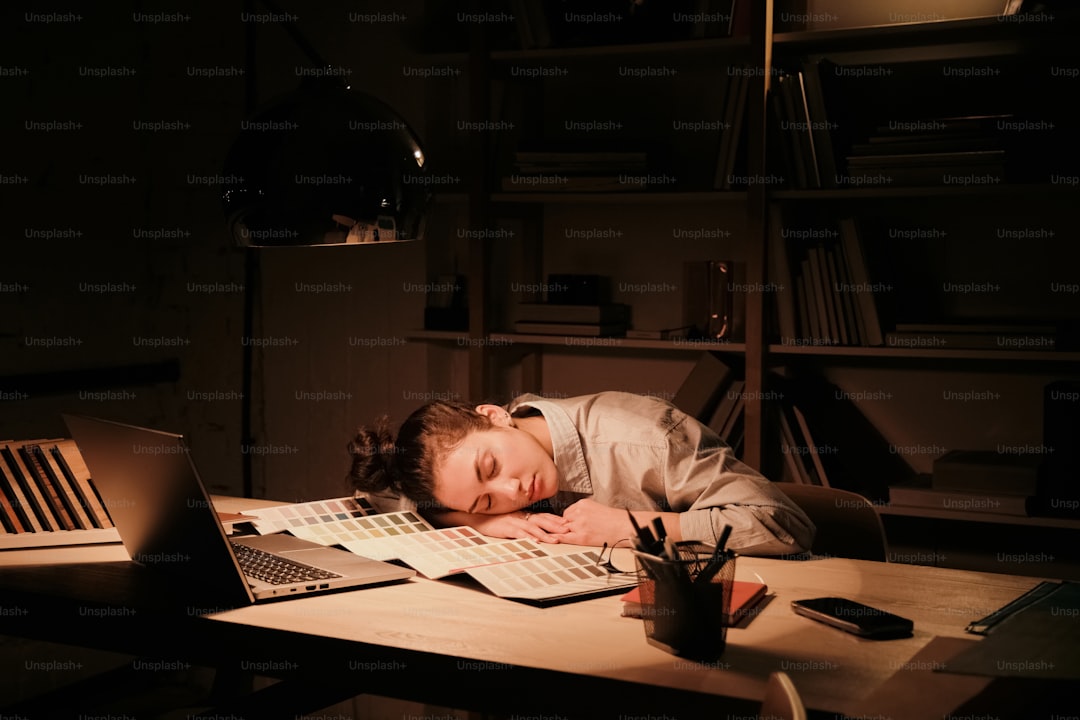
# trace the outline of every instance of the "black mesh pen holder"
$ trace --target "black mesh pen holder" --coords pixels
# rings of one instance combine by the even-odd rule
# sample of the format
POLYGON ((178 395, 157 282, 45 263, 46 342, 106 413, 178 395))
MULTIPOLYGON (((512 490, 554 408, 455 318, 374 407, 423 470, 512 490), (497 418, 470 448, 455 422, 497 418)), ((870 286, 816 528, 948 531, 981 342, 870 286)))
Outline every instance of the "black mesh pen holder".
POLYGON ((679 558, 676 562, 663 557, 635 551, 642 616, 647 642, 674 655, 696 660, 714 660, 722 655, 726 640, 726 618, 729 614, 732 589, 735 573, 735 554, 723 553, 715 558, 713 546, 695 542, 676 543, 679 558))

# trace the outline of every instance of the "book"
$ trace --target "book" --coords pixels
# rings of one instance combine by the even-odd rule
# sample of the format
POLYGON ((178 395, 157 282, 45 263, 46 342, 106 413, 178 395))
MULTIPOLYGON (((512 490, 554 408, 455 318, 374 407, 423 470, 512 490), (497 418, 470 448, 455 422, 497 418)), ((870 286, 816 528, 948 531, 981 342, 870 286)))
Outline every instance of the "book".
POLYGON ((788 340, 786 336, 781 336, 781 343, 787 343, 796 344, 811 336, 809 332, 810 324, 810 317, 809 312, 810 302, 808 298, 805 284, 805 280, 801 273, 797 273, 794 279, 794 283, 796 296, 796 304, 798 316, 798 328, 801 335, 797 335, 788 340))
POLYGON ((734 379, 722 395, 707 425, 712 430, 719 436, 724 437, 724 431, 737 407, 740 396, 742 396, 745 385, 745 381, 741 379, 734 379))
POLYGON ((804 462, 795 437, 793 424, 788 414, 788 407, 781 403, 777 403, 774 407, 778 425, 781 448, 781 455, 784 461, 784 467, 788 477, 783 481, 805 484, 813 484, 804 462))
POLYGON ((627 325, 623 322, 601 323, 572 323, 515 321, 514 326, 515 332, 523 334, 544 335, 558 335, 582 337, 613 337, 625 335, 627 325))
POLYGON ((849 339, 847 319, 844 308, 836 264, 834 248, 831 243, 822 245, 820 259, 823 271, 827 278, 827 292, 831 300, 831 305, 836 327, 836 341, 843 346, 851 344, 849 339))
POLYGON ((515 19, 515 24, 521 49, 525 50, 550 47, 552 43, 551 31, 546 12, 546 8, 543 2, 526 0, 509 0, 509 6, 515 19))
POLYGON ((1060 586, 1059 582, 1043 581, 1022 595, 1006 604, 988 615, 973 621, 966 626, 965 631, 973 634, 984 635, 1003 621, 1015 614, 1052 595, 1060 586))
POLYGON ((782 18, 777 27, 778 32, 831 30, 896 25, 934 21, 1000 17, 1015 14, 1021 3, 1016 0, 953 0, 944 3, 939 0, 907 0, 903 3, 854 2, 850 0, 819 0, 810 4, 786 3, 785 7, 803 7, 802 13, 787 12, 777 14, 782 18))
POLYGON ((724 122, 714 181, 714 189, 723 190, 731 189, 738 148, 744 125, 744 119, 750 82, 746 71, 735 75, 729 79, 725 102, 724 122))
POLYGON ((924 482, 910 484, 896 485, 889 488, 889 503, 894 506, 914 507, 928 509, 1019 516, 1030 516, 1035 508, 1035 500, 1033 496, 979 491, 959 491, 935 489, 924 482))
POLYGON ((801 435, 804 445, 806 455, 810 460, 812 470, 809 474, 812 483, 829 488, 830 482, 824 466, 821 460, 821 454, 822 448, 816 444, 805 416, 798 406, 791 404, 790 409, 796 424, 797 431, 795 435, 796 439, 801 435))
POLYGON ((783 88, 788 76, 779 70, 770 83, 767 96, 768 116, 768 129, 767 147, 776 148, 778 152, 769 155, 768 162, 772 164, 768 168, 769 172, 787 177, 787 187, 803 188, 805 184, 796 176, 795 142, 785 106, 785 92, 783 88))
POLYGON ((820 324, 822 315, 819 309, 819 293, 814 278, 809 257, 803 257, 800 262, 800 271, 799 278, 805 295, 806 323, 802 329, 804 337, 815 340, 825 340, 827 335, 820 324))
POLYGON ((885 345, 892 347, 933 349, 1025 350, 1030 351, 1052 351, 1056 349, 1056 338, 1054 334, 1029 333, 1004 333, 996 332, 986 333, 964 332, 908 332, 892 331, 885 334, 885 345))
POLYGON ((502 178, 501 187, 504 192, 623 192, 642 191, 647 189, 647 175, 634 174, 572 175, 571 174, 543 173, 515 174, 502 178))
MULTIPOLYGON (((766 584, 757 582, 734 580, 731 585, 731 596, 729 609, 724 618, 725 625, 737 625, 742 619, 752 615, 754 607, 766 596, 768 589, 766 584)), ((634 588, 620 597, 621 603, 621 615, 625 617, 639 618, 643 617, 643 608, 639 588, 634 588)))
POLYGON ((813 170, 818 183, 813 187, 831 188, 836 186, 837 169, 832 136, 832 125, 829 120, 827 105, 822 82, 822 74, 832 72, 830 63, 825 60, 807 60, 803 65, 803 70, 798 73, 800 96, 805 108, 814 164, 813 170))
POLYGON ((838 338, 835 317, 832 306, 832 296, 829 291, 827 279, 823 266, 823 254, 820 247, 815 246, 807 249, 808 268, 810 273, 810 287, 813 291, 815 297, 813 304, 818 315, 819 338, 826 340, 831 344, 837 342, 838 338))
POLYGON ((850 271, 851 287, 861 320, 858 332, 865 345, 874 347, 884 345, 885 341, 878 309, 878 301, 875 295, 875 287, 871 280, 868 260, 865 254, 855 219, 849 217, 840 220, 839 227, 841 246, 850 271))
POLYGON ((534 303, 525 302, 517 304, 517 319, 521 322, 574 323, 629 323, 630 307, 624 304, 614 303, 591 305, 576 305, 553 303, 534 303))
POLYGON ((687 414, 702 422, 708 422, 720 399, 725 388, 734 378, 734 370, 714 353, 706 352, 700 358, 676 392, 672 399, 672 404, 687 414))
POLYGON ((975 323, 961 322, 939 323, 905 323, 897 322, 894 327, 897 332, 950 333, 987 333, 1020 334, 1030 333, 1043 334, 1051 334, 1056 332, 1056 327, 1051 325, 1036 325, 1001 323, 975 323))
POLYGON ((533 540, 490 538, 467 526, 436 528, 412 510, 382 512, 366 498, 341 497, 318 501, 246 510, 242 514, 253 516, 252 526, 261 534, 284 532, 328 546, 340 546, 359 555, 378 560, 404 563, 428 579, 441 579, 456 575, 468 575, 499 597, 541 605, 622 592, 637 584, 636 573, 610 573, 600 566, 597 551, 582 551, 565 554, 550 553, 533 540))
POLYGON ((691 36, 696 39, 726 37, 731 35, 734 25, 734 12, 738 0, 697 0, 694 15, 695 20, 691 36))
POLYGON ((801 105, 796 102, 798 77, 781 71, 776 78, 775 92, 777 99, 777 109, 780 115, 779 123, 782 136, 788 149, 789 159, 789 174, 794 177, 793 185, 801 189, 817 187, 816 175, 812 176, 811 160, 812 154, 806 119, 801 113, 801 105))
POLYGON ((679 327, 655 330, 631 328, 626 331, 625 337, 629 339, 675 340, 689 338, 694 328, 688 325, 684 325, 679 327))
MULTIPOLYGON (((1075 705, 1075 680, 1080 674, 1080 657, 1075 651, 1080 638, 1080 583, 1066 580, 1049 584, 1045 581, 996 612, 969 625, 968 632, 986 635, 981 640, 948 660, 948 671, 987 677, 1008 678, 1040 683, 1027 686, 1036 692, 1054 692, 1054 685, 1046 685, 1047 680, 1060 681, 1062 708, 1075 705), (1002 662, 1007 658, 1019 658, 1021 662, 1002 662)), ((1030 717, 1049 713, 1033 712, 1029 705, 1039 702, 1039 698, 1025 698, 1025 712, 1009 713, 1003 716, 1030 717)))
POLYGON ((777 324, 777 331, 781 342, 792 340, 797 337, 796 298, 797 291, 793 286, 793 279, 790 259, 783 232, 783 217, 777 203, 769 203, 768 254, 769 278, 776 289, 773 295, 776 310, 777 324))
POLYGON ((830 245, 827 253, 835 275, 835 284, 834 288, 842 313, 847 343, 854 346, 861 345, 858 327, 858 318, 855 305, 855 300, 851 291, 852 285, 847 262, 842 247, 838 241, 830 245))
POLYGON ((732 449, 737 450, 740 443, 744 420, 743 416, 746 402, 746 398, 745 393, 740 392, 737 396, 733 407, 719 435, 732 449))
POLYGON ((1031 454, 1006 454, 994 451, 952 450, 933 460, 932 488, 942 490, 1002 493, 1024 495, 1036 495, 1039 491, 1041 455, 1031 454))
POLYGON ((873 501, 887 499, 889 486, 901 485, 911 481, 915 473, 902 454, 897 453, 892 445, 852 398, 837 385, 821 377, 807 374, 795 380, 774 374, 770 376, 770 386, 783 393, 784 402, 796 406, 804 418, 808 432, 814 433, 808 442, 815 448, 829 486, 858 493, 873 501), (866 472, 871 466, 875 472, 866 472))

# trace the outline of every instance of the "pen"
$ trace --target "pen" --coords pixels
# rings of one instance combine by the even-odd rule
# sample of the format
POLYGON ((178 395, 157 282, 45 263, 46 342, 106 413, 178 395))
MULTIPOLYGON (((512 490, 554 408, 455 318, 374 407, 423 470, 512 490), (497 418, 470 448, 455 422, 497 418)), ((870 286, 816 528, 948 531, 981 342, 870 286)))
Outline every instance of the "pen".
POLYGON ((716 552, 723 552, 732 531, 732 526, 728 525, 725 525, 721 533, 721 535, 716 547, 716 552))
POLYGON ((704 584, 709 582, 730 558, 731 554, 725 549, 726 543, 731 533, 732 529, 730 525, 725 525, 711 558, 705 567, 697 577, 694 582, 704 584))
POLYGON ((641 527, 628 508, 627 512, 628 516, 637 536, 637 539, 632 539, 637 549, 650 554, 656 554, 652 551, 656 550, 656 540, 652 536, 648 529, 641 527))

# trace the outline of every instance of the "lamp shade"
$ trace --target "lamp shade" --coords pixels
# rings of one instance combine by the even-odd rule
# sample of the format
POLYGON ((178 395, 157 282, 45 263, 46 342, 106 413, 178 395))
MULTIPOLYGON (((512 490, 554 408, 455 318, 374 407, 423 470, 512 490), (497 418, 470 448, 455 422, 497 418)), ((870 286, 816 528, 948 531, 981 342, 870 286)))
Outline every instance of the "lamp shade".
POLYGON ((369 95, 351 89, 335 80, 317 79, 303 83, 300 89, 243 123, 225 162, 222 200, 227 222, 237 243, 243 246, 323 245, 414 240, 423 238, 425 211, 430 198, 423 151, 415 134, 390 107, 369 95))

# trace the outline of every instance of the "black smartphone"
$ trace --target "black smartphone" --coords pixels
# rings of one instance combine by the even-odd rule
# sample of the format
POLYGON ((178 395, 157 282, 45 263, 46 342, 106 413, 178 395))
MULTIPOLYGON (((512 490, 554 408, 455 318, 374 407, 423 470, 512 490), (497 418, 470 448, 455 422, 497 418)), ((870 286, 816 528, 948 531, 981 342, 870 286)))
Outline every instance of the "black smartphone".
POLYGON ((823 597, 818 598, 792 601, 792 608, 795 613, 829 625, 864 638, 880 639, 906 637, 913 634, 913 622, 909 619, 844 598, 836 597, 823 597))

